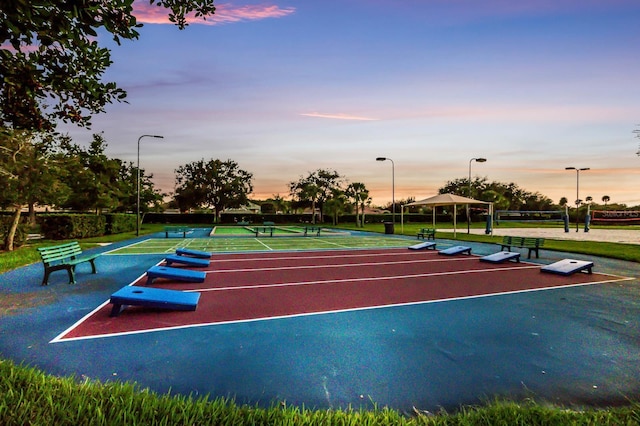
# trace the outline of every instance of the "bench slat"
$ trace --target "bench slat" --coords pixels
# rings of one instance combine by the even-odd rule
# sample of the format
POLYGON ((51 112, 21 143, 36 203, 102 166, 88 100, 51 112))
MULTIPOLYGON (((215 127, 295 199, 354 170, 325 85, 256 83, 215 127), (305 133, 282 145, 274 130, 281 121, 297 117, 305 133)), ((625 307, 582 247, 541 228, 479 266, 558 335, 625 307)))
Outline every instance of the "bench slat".
POLYGON ((42 285, 47 285, 50 273, 57 270, 67 270, 69 277, 69 284, 75 283, 75 266, 80 263, 86 262, 90 262, 92 269, 92 273, 97 273, 94 261, 100 254, 84 254, 77 241, 56 246, 42 247, 37 249, 40 255, 44 266, 45 272, 42 285))

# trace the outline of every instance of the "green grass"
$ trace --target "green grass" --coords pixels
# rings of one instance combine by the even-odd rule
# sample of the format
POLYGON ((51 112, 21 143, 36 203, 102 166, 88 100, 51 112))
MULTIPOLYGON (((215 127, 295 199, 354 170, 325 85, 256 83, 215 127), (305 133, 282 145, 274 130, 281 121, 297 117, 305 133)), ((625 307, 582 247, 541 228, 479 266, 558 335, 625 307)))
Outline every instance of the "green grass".
MULTIPOLYGON (((640 244, 630 244, 606 242, 564 240, 546 238, 543 250, 550 250, 591 255, 640 263, 640 244)), ((460 230, 455 236, 452 232, 437 231, 436 238, 497 244, 501 243, 503 237, 490 235, 468 234, 460 230)), ((395 230, 396 234, 400 234, 415 237, 418 231, 422 228, 431 226, 431 224, 410 223, 403 226, 402 233, 400 225, 396 223, 395 230)), ((366 224, 364 228, 357 228, 351 224, 340 224, 339 227, 344 229, 361 230, 376 232, 384 232, 384 226, 380 224, 366 224)), ((484 229, 484 224, 475 223, 473 229, 484 229)), ((527 223, 520 223, 522 228, 538 227, 527 223)), ((636 227, 623 227, 618 229, 640 229, 636 227)), ((439 224, 439 226, 453 228, 448 224, 439 224)), ((602 228, 603 229, 614 229, 612 227, 602 228)))
POLYGON ((0 361, 0 424, 8 426, 17 425, 220 425, 398 425, 455 425, 464 426, 487 425, 634 425, 640 424, 640 404, 631 401, 627 406, 605 410, 591 409, 579 411, 537 404, 530 400, 521 403, 497 400, 482 406, 462 407, 454 413, 439 412, 429 413, 418 410, 404 414, 388 408, 375 406, 373 410, 348 408, 344 409, 316 410, 275 401, 269 409, 237 404, 232 400, 224 398, 209 400, 205 397, 196 398, 184 396, 159 395, 130 383, 111 382, 106 383, 55 377, 30 367, 18 366, 9 361, 0 361))

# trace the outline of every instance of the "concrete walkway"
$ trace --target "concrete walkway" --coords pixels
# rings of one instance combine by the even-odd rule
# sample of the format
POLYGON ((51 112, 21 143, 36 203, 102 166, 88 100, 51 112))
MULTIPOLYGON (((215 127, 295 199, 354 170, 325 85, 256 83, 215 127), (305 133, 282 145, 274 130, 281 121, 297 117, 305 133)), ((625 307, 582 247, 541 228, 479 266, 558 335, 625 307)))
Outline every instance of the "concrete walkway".
MULTIPOLYGON (((507 235, 516 236, 541 237, 550 239, 565 240, 593 241, 623 243, 640 245, 640 230, 604 229, 592 229, 588 232, 584 232, 582 227, 577 233, 574 226, 569 232, 564 232, 564 228, 511 228, 495 227, 492 235, 502 236, 507 235)), ((471 234, 485 234, 484 229, 471 229, 471 234)), ((457 233, 462 234, 467 232, 466 228, 464 229, 458 228, 457 233)), ((437 229, 443 232, 453 232, 453 229, 437 229)))

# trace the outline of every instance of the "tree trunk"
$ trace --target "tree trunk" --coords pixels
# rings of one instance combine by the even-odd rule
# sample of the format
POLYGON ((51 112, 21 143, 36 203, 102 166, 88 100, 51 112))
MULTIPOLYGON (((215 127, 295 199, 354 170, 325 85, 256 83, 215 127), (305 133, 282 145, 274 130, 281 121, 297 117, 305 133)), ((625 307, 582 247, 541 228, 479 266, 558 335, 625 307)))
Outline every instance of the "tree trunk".
POLYGON ((28 207, 29 209, 28 221, 29 225, 33 226, 36 225, 36 220, 35 207, 33 202, 30 202, 28 207))
POLYGON ((5 249, 8 251, 13 251, 14 247, 14 240, 17 229, 20 219, 22 205, 16 206, 16 210, 14 214, 12 223, 8 233, 5 239, 5 249))

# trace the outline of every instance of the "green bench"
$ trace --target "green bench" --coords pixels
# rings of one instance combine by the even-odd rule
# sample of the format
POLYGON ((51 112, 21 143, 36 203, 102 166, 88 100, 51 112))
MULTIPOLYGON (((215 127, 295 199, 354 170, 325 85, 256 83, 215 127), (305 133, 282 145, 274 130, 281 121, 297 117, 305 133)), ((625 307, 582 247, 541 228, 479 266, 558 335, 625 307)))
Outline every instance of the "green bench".
POLYGON ((417 234, 417 238, 420 239, 430 239, 435 240, 435 229, 429 228, 422 228, 417 234))
POLYGON ((532 251, 536 253, 536 258, 539 258, 539 250, 544 244, 544 238, 522 237, 504 236, 501 246, 501 250, 511 251, 511 247, 525 248, 528 249, 528 258, 531 258, 532 251))
POLYGON ((311 234, 315 234, 315 236, 320 236, 321 231, 321 227, 315 226, 306 226, 304 229, 304 236, 307 236, 311 234))
POLYGON ((192 230, 188 227, 178 226, 166 226, 164 229, 165 233, 165 237, 168 238, 170 233, 178 233, 178 234, 182 233, 184 239, 185 237, 186 239, 186 233, 192 230))
POLYGON ((67 270, 69 277, 69 284, 75 284, 75 268, 77 264, 85 262, 90 262, 92 269, 92 273, 96 274, 95 259, 101 254, 84 254, 77 241, 60 245, 38 248, 44 266, 45 272, 42 285, 48 285, 48 279, 51 272, 58 270, 67 270))
POLYGON ((275 228, 274 226, 259 226, 252 228, 252 230, 255 234, 257 238, 260 234, 266 235, 268 232, 269 236, 273 237, 273 232, 275 228))

